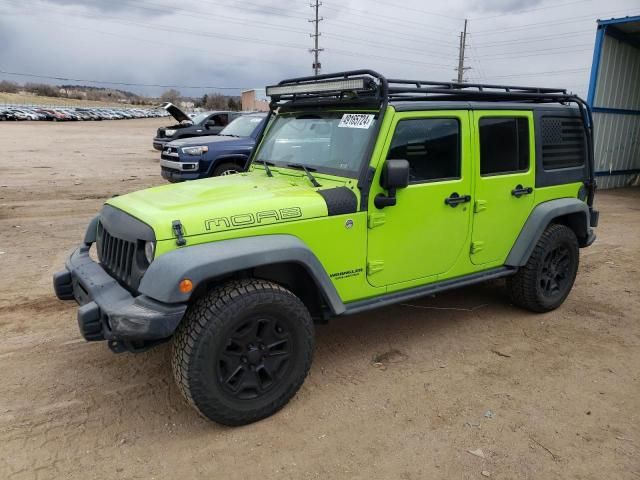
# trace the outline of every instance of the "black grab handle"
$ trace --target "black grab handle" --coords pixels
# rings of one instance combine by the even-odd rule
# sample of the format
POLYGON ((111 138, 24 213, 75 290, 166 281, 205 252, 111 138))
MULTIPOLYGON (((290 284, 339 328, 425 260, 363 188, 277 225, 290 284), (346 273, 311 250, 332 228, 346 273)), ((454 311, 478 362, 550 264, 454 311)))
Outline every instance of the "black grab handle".
POLYGON ((511 191, 511 195, 517 198, 519 198, 522 196, 530 194, 534 191, 532 187, 523 187, 523 186, 519 184, 511 191))
POLYGON ((447 198, 445 198, 444 203, 454 208, 459 204, 464 203, 470 202, 472 196, 468 195, 460 195, 456 192, 454 192, 447 198))

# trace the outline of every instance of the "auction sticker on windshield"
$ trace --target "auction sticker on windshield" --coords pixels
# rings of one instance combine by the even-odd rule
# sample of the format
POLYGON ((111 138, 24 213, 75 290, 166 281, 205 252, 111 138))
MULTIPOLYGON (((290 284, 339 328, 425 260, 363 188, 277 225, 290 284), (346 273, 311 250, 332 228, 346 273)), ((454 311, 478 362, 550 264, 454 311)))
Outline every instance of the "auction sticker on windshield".
POLYGON ((374 116, 373 114, 344 114, 338 126, 340 128, 353 128, 368 129, 373 122, 374 116))

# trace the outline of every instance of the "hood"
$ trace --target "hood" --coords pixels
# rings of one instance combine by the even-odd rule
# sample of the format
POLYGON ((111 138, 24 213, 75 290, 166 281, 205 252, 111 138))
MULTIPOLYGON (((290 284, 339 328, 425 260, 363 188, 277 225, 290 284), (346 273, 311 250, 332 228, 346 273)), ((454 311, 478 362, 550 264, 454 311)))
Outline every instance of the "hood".
MULTIPOLYGON (((328 212, 325 200, 308 182, 307 178, 278 174, 268 178, 262 170, 161 186, 135 192, 110 199, 107 204, 122 210, 151 226, 155 232, 157 240, 175 239, 172 229, 172 222, 179 219, 182 224, 185 237, 202 234, 226 231, 277 223, 282 223, 326 216, 328 212)), ((323 188, 345 185, 336 181, 323 183, 323 188)))
POLYGON ((185 113, 181 109, 169 102, 165 102, 160 106, 167 111, 171 116, 179 122, 192 121, 190 117, 185 113))
POLYGON ((247 137, 243 138, 227 136, 209 135, 205 136, 191 137, 183 139, 173 140, 165 146, 177 147, 194 146, 207 145, 232 142, 242 140, 246 143, 247 137))

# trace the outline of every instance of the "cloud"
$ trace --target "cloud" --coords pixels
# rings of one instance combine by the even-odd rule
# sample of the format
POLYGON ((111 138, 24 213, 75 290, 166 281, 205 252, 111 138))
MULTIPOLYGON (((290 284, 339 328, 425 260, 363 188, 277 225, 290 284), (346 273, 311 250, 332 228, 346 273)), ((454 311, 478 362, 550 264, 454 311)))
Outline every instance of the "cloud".
MULTIPOLYGON (((308 50, 312 45, 309 0, 159 0, 1 0, 0 5, 0 70, 72 78, 143 84, 174 85, 185 95, 201 96, 212 89, 186 89, 185 86, 260 87, 286 78, 311 74, 312 57, 308 50)), ((586 91, 598 10, 597 2, 585 1, 580 7, 580 18, 574 18, 575 5, 556 4, 539 0, 448 0, 446 7, 422 0, 327 0, 320 13, 325 19, 320 25, 321 62, 325 73, 363 68, 371 68, 391 77, 415 78, 448 81, 454 77, 462 18, 470 18, 470 45, 467 51, 467 79, 474 82, 528 84, 535 86, 567 87, 582 93, 586 91), (586 69, 579 73, 555 73, 580 68, 586 69), (541 7, 545 8, 517 15, 519 11, 541 7), (570 27, 555 21, 575 20, 570 27)), ((150 95, 159 95, 164 88, 139 86, 118 87, 150 95)), ((618 7, 634 11, 638 0, 616 0, 618 7)), ((31 78, 0 75, 0 80, 35 81, 31 78)))
POLYGON ((527 10, 538 6, 543 3, 543 0, 474 0, 471 5, 473 9, 482 12, 510 13, 522 10, 527 10))
POLYGON ((53 6, 70 7, 82 7, 87 10, 102 13, 132 13, 136 15, 153 16, 161 16, 171 14, 171 8, 175 4, 164 2, 164 4, 156 2, 146 3, 141 3, 134 0, 44 0, 44 5, 49 4, 53 6))

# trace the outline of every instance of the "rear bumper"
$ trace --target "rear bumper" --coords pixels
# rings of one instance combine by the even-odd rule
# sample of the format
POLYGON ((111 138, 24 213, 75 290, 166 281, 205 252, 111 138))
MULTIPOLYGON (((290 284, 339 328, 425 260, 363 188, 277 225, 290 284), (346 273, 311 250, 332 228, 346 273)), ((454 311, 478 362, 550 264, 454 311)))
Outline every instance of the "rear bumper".
POLYGON ((78 324, 83 337, 88 341, 110 340, 117 341, 148 341, 164 339, 172 335, 186 311, 186 304, 166 304, 143 295, 134 296, 124 288, 97 263, 89 257, 89 246, 85 245, 74 251, 67 261, 64 269, 53 276, 53 285, 57 297, 62 300, 75 300, 80 306, 77 315, 78 324))

